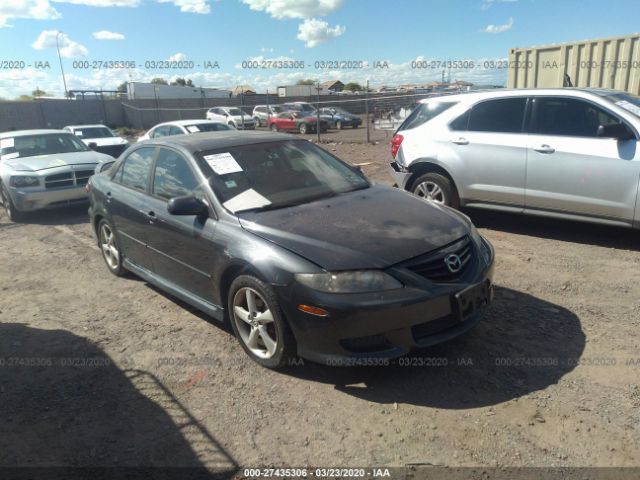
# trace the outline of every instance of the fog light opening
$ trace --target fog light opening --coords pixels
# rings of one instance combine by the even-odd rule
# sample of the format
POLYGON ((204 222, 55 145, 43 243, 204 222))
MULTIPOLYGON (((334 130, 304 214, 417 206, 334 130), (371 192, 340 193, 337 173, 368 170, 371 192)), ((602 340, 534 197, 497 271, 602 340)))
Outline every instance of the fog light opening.
POLYGON ((307 305, 303 304, 299 304, 298 309, 303 312, 313 315, 323 317, 329 316, 329 312, 321 308, 307 305))

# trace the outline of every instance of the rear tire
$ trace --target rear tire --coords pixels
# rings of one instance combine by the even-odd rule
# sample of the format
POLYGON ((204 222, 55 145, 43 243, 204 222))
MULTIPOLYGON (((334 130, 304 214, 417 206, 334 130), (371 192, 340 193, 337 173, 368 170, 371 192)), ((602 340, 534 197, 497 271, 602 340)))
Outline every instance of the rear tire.
POLYGON ((4 185, 0 185, 0 194, 2 198, 2 203, 4 207, 6 213, 9 219, 14 222, 18 223, 24 219, 24 212, 17 209, 4 185))
POLYGON ((256 127, 260 127, 262 126, 261 123, 260 119, 258 117, 254 117, 254 120, 256 127))
POLYGON ((341 121, 337 121, 335 125, 337 130, 342 130, 342 128, 343 126, 341 121))
POLYGON ((277 125, 276 124, 272 124, 270 128, 271 131, 274 132, 278 132, 279 130, 277 125))
POLYGON ((302 134, 306 134, 308 131, 308 127, 306 123, 302 123, 299 127, 299 133, 302 134))
POLYGON ((410 190, 412 193, 424 199, 449 206, 458 209, 459 207, 459 198, 457 192, 450 179, 438 173, 430 172, 420 176, 414 181, 410 190))
POLYGON ((264 367, 274 369, 286 366, 295 355, 297 350, 295 338, 288 324, 283 315, 272 287, 264 282, 250 275, 241 275, 234 280, 230 286, 227 303, 230 322, 235 335, 242 347, 252 360, 264 367))
POLYGON ((97 228, 98 238, 98 243, 102 253, 103 258, 110 272, 117 276, 122 276, 126 275, 127 271, 122 264, 123 256, 121 251, 118 247, 115 230, 111 224, 106 219, 102 219, 99 223, 97 228))

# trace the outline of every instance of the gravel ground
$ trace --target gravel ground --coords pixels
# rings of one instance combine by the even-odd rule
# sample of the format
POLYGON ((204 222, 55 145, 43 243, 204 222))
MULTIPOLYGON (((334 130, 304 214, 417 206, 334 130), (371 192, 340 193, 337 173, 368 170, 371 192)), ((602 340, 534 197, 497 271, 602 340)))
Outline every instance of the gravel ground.
MULTIPOLYGON (((497 249, 496 300, 488 315, 478 327, 461 338, 410 356, 403 365, 375 368, 331 368, 304 362, 281 372, 268 371, 249 361, 227 328, 134 277, 116 278, 108 273, 90 232, 85 208, 35 214, 25 224, 11 224, 2 213, 0 226, 0 465, 131 466, 200 466, 231 470, 238 466, 345 466, 426 464, 452 466, 640 466, 640 327, 640 237, 639 232, 493 213, 468 213, 497 249)), ((382 138, 377 145, 350 144, 347 136, 364 130, 334 134, 335 141, 322 146, 353 164, 361 164, 370 178, 389 183, 386 164, 389 148, 382 138)))

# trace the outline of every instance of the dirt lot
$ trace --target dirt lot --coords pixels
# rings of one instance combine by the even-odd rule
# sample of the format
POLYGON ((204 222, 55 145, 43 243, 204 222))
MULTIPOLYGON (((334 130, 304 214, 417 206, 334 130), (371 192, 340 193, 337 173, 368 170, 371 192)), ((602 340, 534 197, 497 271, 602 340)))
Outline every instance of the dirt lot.
MULTIPOLYGON (((267 371, 248 360, 228 329, 134 277, 120 279, 109 274, 94 243, 84 208, 33 215, 25 224, 11 224, 4 215, 0 221, 0 465, 128 466, 133 465, 203 466, 230 470, 238 466, 346 466, 423 464, 457 466, 640 466, 640 236, 637 232, 507 215, 470 212, 474 221, 497 248, 496 301, 486 319, 466 336, 409 357, 409 366, 338 369, 307 363, 279 372, 267 371)), ((369 177, 386 183, 387 144, 357 145, 344 141, 324 147, 353 163, 363 164, 369 177)))

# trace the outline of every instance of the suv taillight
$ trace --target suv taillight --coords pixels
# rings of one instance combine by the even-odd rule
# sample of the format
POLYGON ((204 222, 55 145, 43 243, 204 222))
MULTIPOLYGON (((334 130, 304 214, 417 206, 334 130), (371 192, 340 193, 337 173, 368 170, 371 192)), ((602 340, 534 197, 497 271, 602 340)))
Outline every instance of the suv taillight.
POLYGON ((393 158, 395 159, 401 144, 404 139, 404 137, 403 136, 399 134, 395 134, 392 139, 391 144, 391 153, 393 158))

